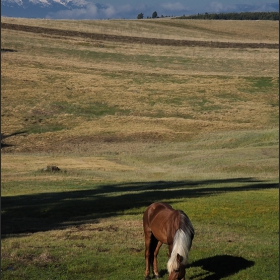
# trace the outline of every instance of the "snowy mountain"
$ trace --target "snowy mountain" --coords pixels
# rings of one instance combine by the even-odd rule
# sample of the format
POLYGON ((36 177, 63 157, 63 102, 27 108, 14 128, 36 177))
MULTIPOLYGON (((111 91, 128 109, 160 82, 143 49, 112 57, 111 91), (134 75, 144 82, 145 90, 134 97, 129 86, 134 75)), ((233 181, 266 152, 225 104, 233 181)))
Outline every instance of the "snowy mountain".
POLYGON ((279 4, 278 2, 267 4, 252 5, 240 4, 232 4, 228 5, 217 1, 211 2, 201 10, 195 10, 185 5, 178 2, 169 4, 163 3, 156 6, 153 4, 147 5, 140 2, 136 5, 130 4, 117 4, 118 0, 114 5, 108 4, 93 3, 94 0, 1 0, 1 15, 9 17, 36 18, 65 19, 99 19, 118 18, 135 19, 140 12, 144 13, 144 16, 152 16, 152 14, 156 9, 158 15, 177 16, 209 12, 207 13, 247 12, 279 12, 279 4))

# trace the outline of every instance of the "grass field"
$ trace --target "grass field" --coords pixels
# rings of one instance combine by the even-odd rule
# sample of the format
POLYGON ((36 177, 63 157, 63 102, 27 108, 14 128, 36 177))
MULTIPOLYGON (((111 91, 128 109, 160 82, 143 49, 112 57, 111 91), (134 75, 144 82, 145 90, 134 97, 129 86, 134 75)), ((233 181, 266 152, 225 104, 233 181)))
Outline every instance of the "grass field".
MULTIPOLYGON (((144 279, 144 239, 142 227, 142 215, 146 207, 154 201, 163 201, 186 212, 193 224, 196 232, 187 270, 187 277, 192 280, 241 279, 276 279, 279 274, 279 192, 279 47, 267 47, 279 43, 279 22, 265 21, 210 21, 165 19, 149 20, 63 21, 1 18, 2 23, 15 24, 17 29, 1 28, 1 127, 1 178, 1 212, 2 252, 1 279, 144 279), (228 47, 213 47, 202 42, 229 42, 228 47), (104 39, 93 39, 83 33, 105 34, 104 39), (198 41, 192 46, 181 45, 180 40, 198 41), (61 171, 49 172, 46 166, 57 166, 61 171), (28 31, 25 26, 38 27, 37 32, 28 31), (146 43, 125 38, 144 38, 146 43), (61 29, 59 36, 50 29, 61 29), (251 43, 262 44, 258 47, 249 47, 251 43)), ((159 266, 163 279, 167 279, 167 247, 163 246, 159 255, 159 266)))

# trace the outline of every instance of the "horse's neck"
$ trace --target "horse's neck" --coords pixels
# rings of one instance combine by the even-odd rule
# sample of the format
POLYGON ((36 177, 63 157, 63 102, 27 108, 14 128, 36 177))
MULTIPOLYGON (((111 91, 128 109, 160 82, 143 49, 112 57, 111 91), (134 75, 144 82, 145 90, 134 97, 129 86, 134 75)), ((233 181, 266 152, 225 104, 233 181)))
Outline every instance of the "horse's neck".
POLYGON ((177 210, 173 210, 175 211, 171 214, 171 218, 170 221, 171 221, 169 225, 169 230, 167 232, 169 233, 168 240, 168 244, 172 244, 173 246, 174 239, 176 232, 179 228, 180 224, 180 212, 177 210))

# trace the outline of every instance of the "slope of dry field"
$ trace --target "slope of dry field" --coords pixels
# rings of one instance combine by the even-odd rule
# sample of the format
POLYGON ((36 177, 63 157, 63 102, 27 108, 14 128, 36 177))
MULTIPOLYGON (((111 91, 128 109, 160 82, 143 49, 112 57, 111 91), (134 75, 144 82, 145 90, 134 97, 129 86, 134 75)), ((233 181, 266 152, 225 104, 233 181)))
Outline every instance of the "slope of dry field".
POLYGON ((61 20, 57 21, 53 20, 22 19, 18 18, 2 18, 2 24, 10 24, 33 27, 34 28, 45 28, 56 29, 61 31, 78 32, 105 35, 116 35, 120 36, 159 39, 187 40, 200 41, 247 43, 258 43, 279 44, 278 21, 242 21, 222 20, 218 21, 212 20, 184 20, 166 19, 144 20, 84 20, 80 21, 66 20, 61 20))
MULTIPOLYGON (((209 135, 217 135, 226 142, 219 143, 226 147, 232 141, 241 142, 247 132, 250 138, 267 138, 276 143, 278 123, 278 26, 276 22, 216 21, 173 20, 169 19, 150 21, 57 21, 2 18, 2 96, 2 131, 3 153, 47 153, 103 156, 107 153, 135 152, 144 149, 151 143, 158 145, 166 143, 185 143, 189 149, 196 149, 196 144, 209 138, 209 135)), ((212 138, 214 147, 217 139, 212 138)), ((124 160, 121 156, 117 160, 124 160)))

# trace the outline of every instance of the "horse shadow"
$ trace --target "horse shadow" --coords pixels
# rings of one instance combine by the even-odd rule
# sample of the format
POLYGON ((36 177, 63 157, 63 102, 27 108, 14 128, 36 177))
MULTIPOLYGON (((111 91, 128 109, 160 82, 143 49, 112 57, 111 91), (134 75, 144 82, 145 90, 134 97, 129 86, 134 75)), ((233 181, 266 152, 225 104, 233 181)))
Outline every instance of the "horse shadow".
POLYGON ((188 267, 190 268, 198 267, 202 268, 205 272, 192 276, 188 279, 218 280, 229 276, 237 273, 242 270, 244 270, 254 265, 255 263, 242 257, 233 256, 229 255, 217 255, 192 262, 188 267))
MULTIPOLYGON (((199 260, 191 263, 187 265, 186 270, 186 279, 195 280, 219 280, 228 276, 233 275, 254 265, 253 261, 246 260, 245 258, 228 255, 218 255, 199 260), (197 274, 188 277, 188 270, 197 267, 198 267, 204 270, 204 272, 197 274)), ((158 273, 163 277, 168 274, 167 269, 163 269, 158 273)))

